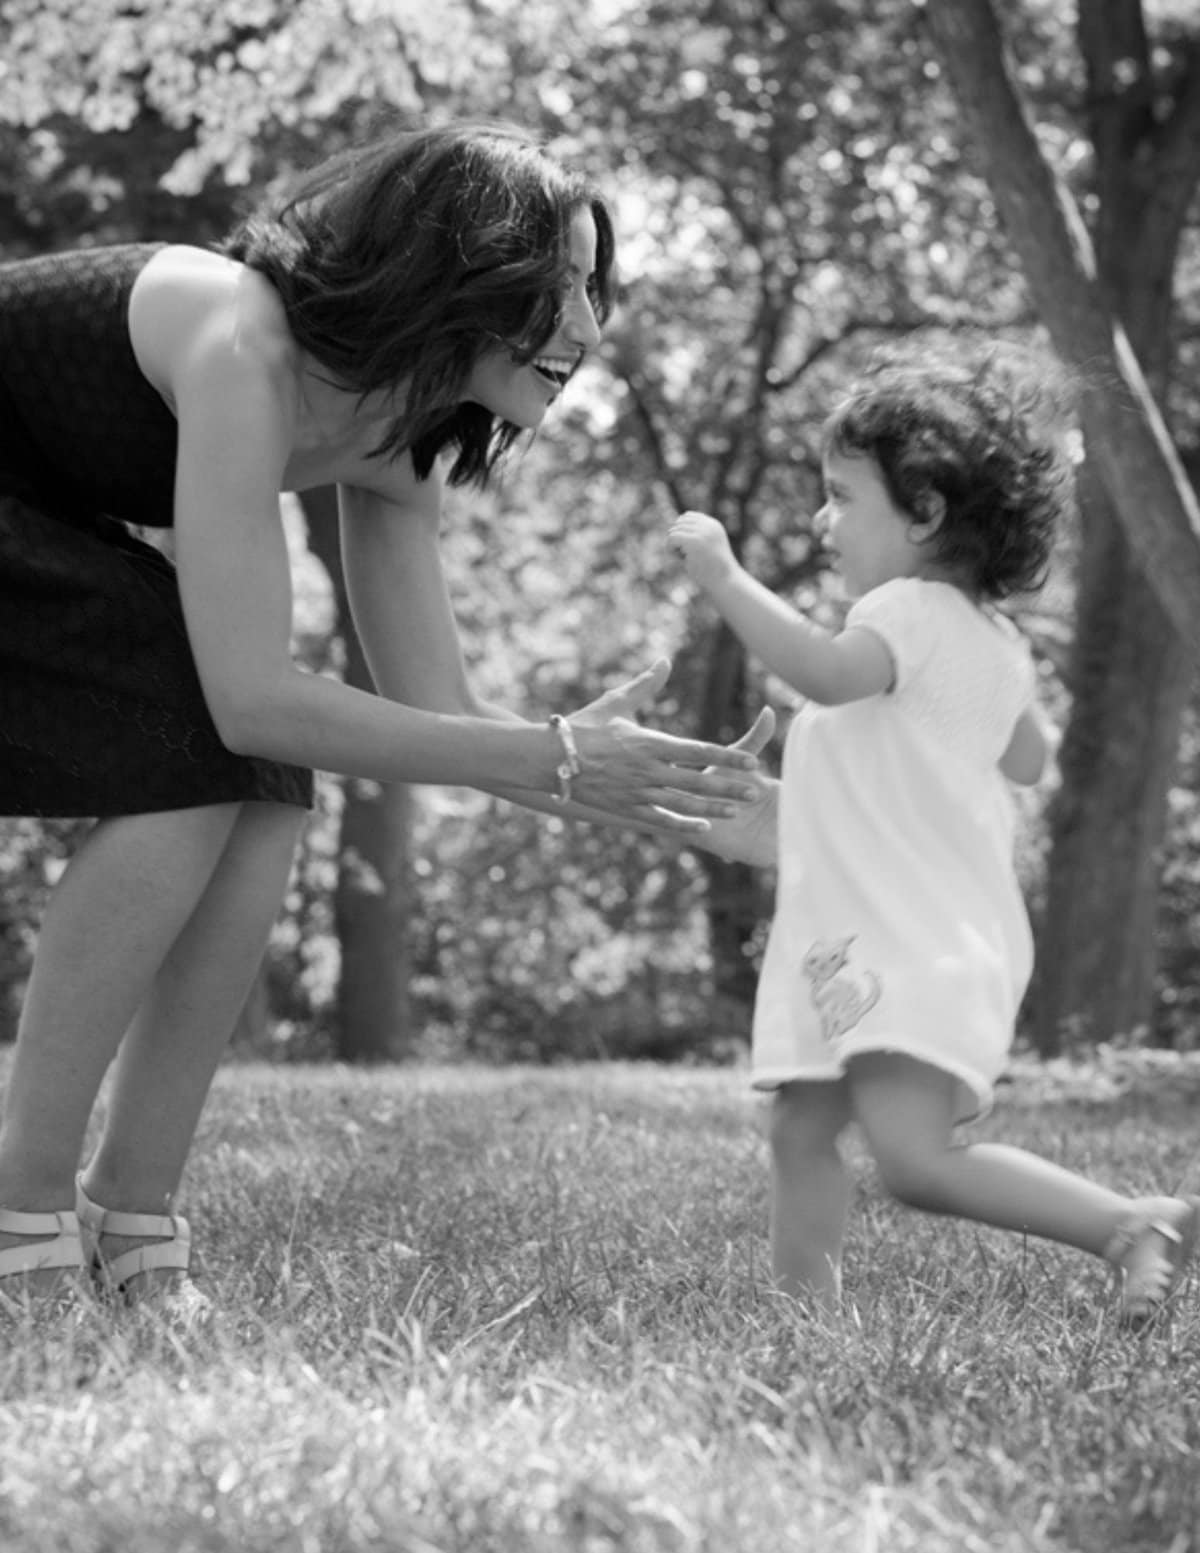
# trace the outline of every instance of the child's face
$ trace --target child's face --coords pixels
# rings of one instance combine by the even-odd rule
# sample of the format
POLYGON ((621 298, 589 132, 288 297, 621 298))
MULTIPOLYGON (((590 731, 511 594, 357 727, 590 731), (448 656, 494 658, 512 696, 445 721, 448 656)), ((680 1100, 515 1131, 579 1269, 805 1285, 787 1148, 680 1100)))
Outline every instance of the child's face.
POLYGON ((827 526, 828 541, 850 597, 859 597, 893 578, 921 574, 924 560, 911 515, 893 502, 876 461, 868 455, 850 456, 830 450, 822 465, 826 501, 816 517, 827 526))

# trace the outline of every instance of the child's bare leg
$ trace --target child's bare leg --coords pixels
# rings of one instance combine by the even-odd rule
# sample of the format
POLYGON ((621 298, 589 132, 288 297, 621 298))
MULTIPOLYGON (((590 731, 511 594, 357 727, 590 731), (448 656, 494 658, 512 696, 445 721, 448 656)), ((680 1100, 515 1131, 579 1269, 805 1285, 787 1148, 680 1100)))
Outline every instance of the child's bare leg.
POLYGON ((1021 1149, 989 1143, 952 1143, 954 1080, 942 1070, 898 1054, 873 1052, 851 1060, 848 1082, 854 1116, 863 1130, 886 1189, 899 1201, 928 1212, 947 1214, 1060 1242, 1102 1256, 1130 1212, 1130 1200, 1021 1149))
POLYGON ((771 1155, 770 1227, 773 1271, 781 1292, 812 1297, 826 1309, 835 1309, 840 1294, 842 1246, 851 1187, 837 1141, 849 1119, 849 1102, 844 1082, 796 1083, 784 1085, 773 1098, 769 1131, 771 1155))

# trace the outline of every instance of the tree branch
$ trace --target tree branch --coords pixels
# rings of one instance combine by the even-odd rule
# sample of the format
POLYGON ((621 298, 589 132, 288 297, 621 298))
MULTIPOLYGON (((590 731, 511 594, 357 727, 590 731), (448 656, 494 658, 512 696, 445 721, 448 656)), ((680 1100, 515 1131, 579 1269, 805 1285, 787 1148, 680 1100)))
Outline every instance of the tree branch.
POLYGON ((1102 301, 1090 237, 1070 193, 1045 160, 1013 82, 993 5, 987 0, 916 0, 950 76, 969 138, 977 148, 1010 242, 1020 259, 1036 305, 1059 355, 1078 374, 1083 386, 1079 411, 1091 452, 1134 555, 1180 636, 1195 650, 1200 650, 1200 508, 1132 348, 1102 301))

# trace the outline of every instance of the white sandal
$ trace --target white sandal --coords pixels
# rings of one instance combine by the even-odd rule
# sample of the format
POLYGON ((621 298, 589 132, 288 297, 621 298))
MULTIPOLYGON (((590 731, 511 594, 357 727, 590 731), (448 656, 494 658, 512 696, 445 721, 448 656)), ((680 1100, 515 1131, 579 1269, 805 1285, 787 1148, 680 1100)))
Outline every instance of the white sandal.
POLYGON ((94 1203, 83 1189, 81 1176, 76 1178, 76 1209, 86 1264, 94 1282, 101 1291, 129 1299, 131 1281, 143 1274, 160 1271, 175 1272, 185 1281, 190 1259, 190 1230, 186 1219, 179 1215, 152 1215, 111 1210, 94 1203), (109 1258, 104 1255, 99 1242, 103 1235, 146 1238, 146 1243, 109 1258))
POLYGON ((75 1211, 29 1212, 0 1208, 0 1233, 28 1237, 24 1243, 8 1246, 0 1251, 0 1280, 32 1273, 82 1271, 84 1266, 80 1226, 75 1211))
POLYGON ((1200 1197, 1146 1199, 1136 1204, 1111 1239, 1103 1254, 1117 1270, 1122 1282, 1121 1321, 1134 1326, 1146 1324, 1162 1310, 1184 1276, 1200 1237, 1200 1197))

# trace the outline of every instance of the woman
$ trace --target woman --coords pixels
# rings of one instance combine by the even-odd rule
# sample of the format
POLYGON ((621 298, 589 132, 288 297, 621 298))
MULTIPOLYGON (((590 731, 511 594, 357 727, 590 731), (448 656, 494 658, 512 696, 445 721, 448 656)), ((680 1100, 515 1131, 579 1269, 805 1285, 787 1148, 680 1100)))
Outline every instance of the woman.
POLYGON ((469 784, 539 808, 693 835, 746 800, 761 729, 730 750, 639 728, 632 714, 662 687, 665 663, 571 717, 540 726, 477 700, 468 684, 438 546, 443 482, 482 484, 516 437, 537 427, 598 337, 612 297, 613 234, 606 207, 591 187, 509 128, 459 126, 398 135, 319 168, 285 204, 245 223, 218 253, 184 246, 135 246, 53 257, 0 268, 0 813, 99 816, 55 891, 43 923, 0 1129, 0 1290, 63 1278, 82 1266, 131 1298, 157 1282, 181 1285, 188 1265, 188 1227, 170 1208, 212 1076, 262 955, 311 791, 311 767, 377 780, 469 784), (338 485, 347 589, 379 695, 299 671, 289 659, 291 596, 279 492, 338 485), (98 1085, 115 1053, 114 1084, 100 1142, 77 1183, 72 1182, 98 1085), (117 521, 175 527, 176 572, 117 521))

